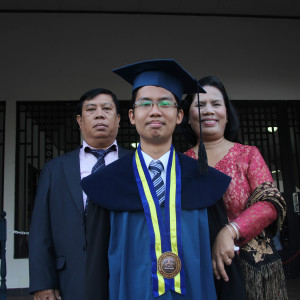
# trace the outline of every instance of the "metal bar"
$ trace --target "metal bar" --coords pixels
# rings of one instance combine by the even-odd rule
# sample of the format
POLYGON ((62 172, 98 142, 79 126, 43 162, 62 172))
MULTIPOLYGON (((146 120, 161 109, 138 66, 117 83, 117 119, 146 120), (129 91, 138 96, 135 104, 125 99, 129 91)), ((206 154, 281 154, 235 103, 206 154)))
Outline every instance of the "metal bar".
POLYGON ((6 300, 7 289, 6 284, 6 249, 7 231, 6 220, 5 218, 6 214, 3 210, 4 205, 3 202, 3 189, 4 167, 4 154, 5 120, 5 102, 1 102, 1 126, 0 130, 2 133, 2 138, 0 142, 2 151, 1 152, 2 156, 0 158, 2 163, 1 164, 2 167, 0 171, 1 173, 1 196, 0 194, 1 199, 1 203, 0 228, 0 244, 1 262, 0 273, 1 277, 0 292, 0 300, 6 300))
MULTIPOLYGON (((21 172, 19 172, 20 158, 20 146, 17 141, 16 145, 16 150, 15 159, 16 157, 15 180, 16 187, 15 190, 15 213, 14 211, 15 219, 14 224, 15 228, 19 228, 19 204, 20 198, 19 200, 20 190, 19 186, 20 184, 20 176, 16 176, 21 172)), ((21 128, 21 108, 24 103, 17 102, 17 123, 16 138, 19 142, 20 138, 20 134, 21 132, 17 129, 21 128)), ((14 234, 14 256, 16 259, 16 248, 18 236, 14 234)))
MULTIPOLYGON (((274 125, 276 125, 273 118, 273 109, 275 109, 275 115, 276 113, 276 115, 278 119, 278 115, 277 110, 278 110, 277 106, 274 108, 272 105, 271 108, 271 127, 272 129, 271 136, 273 140, 273 146, 274 152, 273 150, 274 162, 275 172, 276 182, 276 186, 280 189, 279 171, 281 168, 281 163, 280 166, 277 166, 276 140, 276 135, 278 141, 278 132, 279 128, 277 123, 277 131, 274 131, 274 125)), ((279 162, 280 164, 280 161, 279 162)))
POLYGON ((1 212, 0 221, 0 234, 1 254, 1 267, 0 271, 1 275, 0 294, 0 300, 6 300, 7 289, 6 284, 6 246, 7 234, 6 230, 7 230, 5 215, 7 214, 3 211, 1 212))
POLYGON ((241 139, 241 143, 245 144, 245 142, 244 135, 245 137, 244 126, 242 124, 244 120, 243 121, 244 117, 243 119, 244 114, 242 112, 240 115, 240 122, 242 123, 240 123, 241 139))
MULTIPOLYGON (((298 145, 298 140, 300 140, 299 137, 297 140, 297 128, 296 124, 297 116, 299 116, 300 110, 299 112, 297 108, 298 107, 292 107, 296 110, 293 115, 293 127, 292 125, 294 136, 295 151, 296 163, 296 168, 295 172, 297 172, 298 178, 298 179, 300 182, 300 169, 299 154, 300 156, 298 145), (297 112, 297 110, 298 111, 298 115, 297 112)), ((300 183, 299 181, 298 183, 298 187, 300 188, 300 183)), ((299 125, 298 128, 299 129, 300 129, 299 125)), ((300 138, 300 135, 299 136, 300 138)))
MULTIPOLYGON (((278 171, 282 172, 282 170, 283 169, 279 168, 277 161, 277 153, 276 148, 277 150, 276 144, 276 140, 275 135, 273 130, 273 126, 272 128, 272 137, 274 153, 274 163, 276 174, 275 172, 276 176, 277 188, 280 189, 279 178, 278 171)), ((278 133, 280 129, 279 126, 277 131, 278 133)), ((284 192, 284 189, 281 191, 279 192, 284 192)), ((279 155, 278 157, 280 157, 279 155)), ((273 125, 273 122, 272 123, 273 125)), ((280 153, 279 154, 280 156, 280 153)))
MULTIPOLYGON (((271 155, 271 149, 270 145, 269 140, 270 135, 274 134, 273 133, 273 126, 272 128, 272 132, 270 133, 269 133, 268 129, 269 125, 268 121, 269 121, 270 121, 271 125, 272 126, 272 117, 270 117, 270 120, 268 120, 267 119, 266 117, 266 143, 267 147, 268 161, 268 165, 271 172, 272 172, 272 167, 271 169, 272 161, 272 157, 273 151, 271 155)), ((267 114, 266 112, 265 115, 267 114)), ((274 156, 273 157, 274 159, 274 156)))
POLYGON ((3 189, 4 181, 3 182, 4 176, 4 155, 5 157, 4 149, 5 131, 5 112, 6 104, 3 100, 1 103, 1 126, 2 138, 0 142, 1 142, 2 156, 0 157, 1 161, 1 165, 2 167, 0 171, 1 173, 1 183, 0 181, 1 189, 0 193, 1 191, 0 198, 1 196, 0 206, 0 210, 2 213, 4 205, 3 193, 3 189))

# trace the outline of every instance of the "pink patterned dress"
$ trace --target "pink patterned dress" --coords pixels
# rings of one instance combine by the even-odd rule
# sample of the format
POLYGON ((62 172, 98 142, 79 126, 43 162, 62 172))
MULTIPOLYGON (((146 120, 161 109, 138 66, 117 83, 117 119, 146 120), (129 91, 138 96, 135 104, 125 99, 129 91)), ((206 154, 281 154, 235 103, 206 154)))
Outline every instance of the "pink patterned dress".
MULTIPOLYGON (((273 182, 271 174, 265 162, 258 149, 254 146, 243 145, 236 142, 229 151, 215 166, 216 169, 230 176, 232 180, 226 192, 223 197, 229 221, 233 221, 240 227, 240 239, 235 243, 240 246, 241 246, 256 236, 265 228, 273 222, 277 217, 277 211, 272 203, 264 201, 258 202, 245 209, 248 200, 252 192, 261 184, 265 182, 273 182)), ((185 152, 186 155, 196 159, 196 157, 193 149, 190 149, 185 152)))

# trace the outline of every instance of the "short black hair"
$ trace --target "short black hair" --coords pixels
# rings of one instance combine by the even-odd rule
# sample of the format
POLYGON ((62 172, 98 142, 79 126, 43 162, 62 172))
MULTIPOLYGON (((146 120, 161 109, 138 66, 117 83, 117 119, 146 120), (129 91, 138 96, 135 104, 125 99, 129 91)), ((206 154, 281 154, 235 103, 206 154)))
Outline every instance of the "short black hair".
POLYGON ((81 116, 82 114, 82 109, 84 101, 93 99, 97 96, 101 94, 103 94, 110 95, 112 98, 116 108, 117 114, 120 114, 119 102, 118 99, 115 94, 111 91, 107 89, 103 88, 94 88, 96 89, 92 89, 84 93, 80 98, 77 104, 77 114, 81 116))
MULTIPOLYGON (((198 82, 202 87, 207 86, 211 86, 217 88, 221 93, 223 97, 225 104, 227 116, 227 121, 225 129, 224 136, 227 140, 231 141, 235 141, 236 136, 239 125, 238 117, 235 109, 232 103, 229 98, 225 88, 223 84, 217 77, 213 76, 208 76, 201 78, 198 82)), ((182 106, 184 113, 184 118, 181 126, 186 137, 189 143, 193 146, 197 144, 198 139, 195 133, 188 122, 189 120, 189 112, 191 104, 194 100, 195 94, 188 94, 183 101, 182 106)))

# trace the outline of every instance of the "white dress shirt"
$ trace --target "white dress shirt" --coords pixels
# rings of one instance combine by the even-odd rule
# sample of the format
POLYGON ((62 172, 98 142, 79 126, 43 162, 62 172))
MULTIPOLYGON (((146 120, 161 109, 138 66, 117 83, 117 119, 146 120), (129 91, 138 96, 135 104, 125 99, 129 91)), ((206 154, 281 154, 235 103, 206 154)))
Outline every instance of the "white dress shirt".
MULTIPOLYGON (((80 167, 80 171, 81 179, 82 179, 87 176, 90 175, 93 167, 96 163, 97 162, 97 158, 91 153, 85 151, 85 148, 88 147, 92 149, 96 149, 90 146, 83 140, 82 146, 79 153, 80 167)), ((113 162, 118 159, 118 150, 117 141, 115 140, 113 144, 108 147, 108 148, 113 145, 116 145, 116 151, 109 152, 105 157, 104 159, 105 161, 105 165, 107 165, 113 162)), ((86 202, 87 196, 83 190, 83 202, 84 208, 86 202)))
POLYGON ((164 167, 164 169, 161 173, 161 177, 165 185, 166 183, 166 172, 168 164, 169 154, 170 156, 170 150, 167 152, 162 156, 158 159, 154 159, 150 156, 144 152, 142 150, 141 152, 142 154, 146 165, 151 177, 151 180, 154 176, 154 174, 153 172, 149 170, 149 166, 151 162, 151 161, 155 160, 154 161, 160 160, 164 167))

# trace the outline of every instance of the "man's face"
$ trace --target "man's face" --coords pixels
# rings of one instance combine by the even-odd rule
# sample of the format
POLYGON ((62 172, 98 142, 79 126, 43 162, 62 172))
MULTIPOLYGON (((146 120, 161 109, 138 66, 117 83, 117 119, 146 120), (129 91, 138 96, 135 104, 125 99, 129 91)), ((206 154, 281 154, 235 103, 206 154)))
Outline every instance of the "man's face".
POLYGON ((116 111, 116 107, 113 100, 111 96, 106 94, 100 94, 90 100, 85 100, 83 104, 82 111, 82 115, 77 115, 77 120, 84 139, 89 145, 95 148, 106 148, 112 144, 116 138, 118 131, 119 124, 120 120, 120 115, 118 115, 116 111))
POLYGON ((183 116, 183 111, 174 106, 166 107, 159 107, 157 103, 159 101, 171 101, 173 104, 177 102, 173 94, 169 91, 161 87, 153 86, 144 86, 138 90, 135 103, 138 103, 145 100, 153 101, 155 105, 146 107, 140 106, 136 106, 134 110, 129 110, 129 116, 131 124, 135 125, 140 138, 141 143, 146 142, 149 144, 154 144, 171 143, 172 139, 172 135, 175 129, 176 124, 180 124, 183 116))

